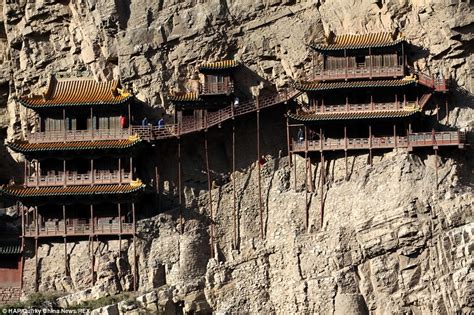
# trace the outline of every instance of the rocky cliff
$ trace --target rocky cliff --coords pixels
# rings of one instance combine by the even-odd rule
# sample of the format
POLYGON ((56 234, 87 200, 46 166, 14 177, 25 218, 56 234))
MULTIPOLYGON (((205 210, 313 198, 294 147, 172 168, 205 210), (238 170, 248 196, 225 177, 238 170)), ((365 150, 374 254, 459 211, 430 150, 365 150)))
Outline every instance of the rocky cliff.
MULTIPOLYGON (((257 176, 254 162, 254 117, 238 122, 238 171, 235 175, 237 191, 237 246, 233 246, 232 182, 213 189, 216 233, 216 257, 210 258, 208 204, 200 134, 185 141, 184 163, 186 207, 184 233, 180 235, 177 209, 170 203, 163 214, 141 220, 137 250, 139 258, 139 289, 144 292, 160 287, 161 308, 183 302, 186 310, 212 310, 223 313, 376 313, 448 313, 473 311, 472 259, 474 226, 472 222, 473 198, 472 151, 456 152, 441 151, 442 158, 437 160, 428 152, 413 154, 400 151, 377 156, 373 166, 368 166, 364 155, 351 158, 351 177, 344 180, 343 160, 335 156, 322 165, 314 158, 314 192, 310 194, 309 229, 304 228, 303 160, 296 158, 297 179, 285 158, 276 158, 285 147, 281 108, 274 113, 263 112, 263 152, 275 156, 262 168, 264 240, 260 239, 259 209, 256 194, 257 176), (328 178, 324 188, 325 212, 321 217, 319 181, 322 166, 328 171, 328 178), (434 164, 439 163, 438 186, 435 181, 434 164)), ((91 75, 99 79, 119 78, 141 100, 150 105, 150 115, 172 110, 164 97, 168 91, 191 88, 198 62, 227 58, 239 60, 246 66, 237 79, 242 89, 258 95, 259 90, 280 87, 310 71, 312 54, 308 44, 322 40, 329 32, 342 33, 390 31, 399 30, 417 50, 409 56, 420 70, 433 73, 441 72, 454 78, 458 87, 450 97, 450 115, 443 118, 442 124, 470 130, 474 123, 472 70, 473 16, 470 1, 343 0, 298 2, 283 0, 253 1, 185 1, 6 0, 1 4, 0 31, 0 126, 3 139, 18 138, 34 121, 28 112, 17 106, 13 99, 20 95, 40 91, 51 74, 71 76, 91 75)), ((69 246, 68 273, 63 262, 63 245, 56 243, 44 244, 39 248, 40 290, 74 292, 82 289, 80 298, 131 289, 132 245, 124 240, 119 254, 117 241, 99 240, 95 246, 97 285, 90 287, 88 242, 77 242, 69 246)), ((229 171, 229 126, 211 131, 211 167, 217 172, 229 171)), ((174 143, 162 144, 155 156, 163 165, 165 181, 175 182, 175 162, 159 156, 175 156, 174 143)), ((15 161, 20 158, 1 148, 1 181, 21 173, 15 161)), ((34 259, 26 259, 25 266, 27 289, 32 290, 34 259)))

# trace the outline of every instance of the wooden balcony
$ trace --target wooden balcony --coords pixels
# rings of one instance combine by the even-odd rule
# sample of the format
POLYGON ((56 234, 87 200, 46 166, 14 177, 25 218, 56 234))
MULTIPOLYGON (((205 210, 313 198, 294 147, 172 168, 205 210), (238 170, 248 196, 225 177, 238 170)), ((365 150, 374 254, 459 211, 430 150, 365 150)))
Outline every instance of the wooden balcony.
POLYGON ((234 91, 234 87, 233 82, 229 81, 227 82, 211 83, 207 83, 200 87, 200 94, 203 95, 221 95, 223 94, 228 95, 233 93, 234 91))
POLYGON ((25 183, 27 187, 40 187, 57 186, 80 185, 109 184, 132 183, 132 173, 123 171, 97 171, 80 174, 73 172, 61 173, 57 175, 46 175, 38 177, 36 176, 30 176, 26 178, 25 183))
POLYGON ((457 131, 451 131, 449 132, 437 132, 415 133, 409 134, 408 137, 404 136, 391 136, 383 137, 373 136, 370 138, 348 138, 316 140, 301 140, 303 141, 292 140, 292 150, 295 152, 316 151, 320 152, 325 151, 351 150, 372 149, 405 148, 410 150, 416 147, 432 147, 437 148, 441 146, 457 146, 463 149, 465 141, 465 133, 457 131))
POLYGON ((127 127, 122 129, 106 129, 84 130, 51 131, 29 133, 26 135, 27 139, 30 143, 48 143, 53 142, 76 141, 106 140, 111 140, 128 139, 128 137, 132 135, 131 131, 127 127))
POLYGON ((66 224, 66 227, 62 221, 57 223, 51 222, 43 225, 39 225, 37 230, 34 224, 26 226, 26 224, 23 229, 23 236, 28 237, 41 237, 76 236, 99 235, 104 235, 133 234, 133 223, 121 223, 117 222, 109 223, 101 223, 93 225, 86 223, 66 224))
POLYGON ((404 67, 402 65, 386 67, 382 66, 364 66, 346 67, 334 69, 315 69, 313 76, 313 80, 319 81, 334 80, 358 79, 367 78, 381 78, 392 77, 390 78, 400 77, 405 75, 404 71, 404 67))
POLYGON ((298 111, 297 114, 319 113, 334 112, 371 112, 376 111, 397 110, 401 110, 409 108, 419 108, 419 102, 402 102, 396 101, 398 102, 362 103, 352 103, 332 105, 312 106, 309 111, 301 110, 298 111))

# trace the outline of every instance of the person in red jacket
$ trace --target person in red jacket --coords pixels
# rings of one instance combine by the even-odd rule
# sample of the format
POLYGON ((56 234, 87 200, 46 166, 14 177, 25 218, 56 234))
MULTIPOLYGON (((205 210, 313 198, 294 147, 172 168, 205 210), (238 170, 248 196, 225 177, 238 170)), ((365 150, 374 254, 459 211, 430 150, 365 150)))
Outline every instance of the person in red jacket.
POLYGON ((122 128, 126 128, 127 126, 126 127, 127 123, 127 119, 125 115, 121 115, 120 118, 120 124, 122 128))

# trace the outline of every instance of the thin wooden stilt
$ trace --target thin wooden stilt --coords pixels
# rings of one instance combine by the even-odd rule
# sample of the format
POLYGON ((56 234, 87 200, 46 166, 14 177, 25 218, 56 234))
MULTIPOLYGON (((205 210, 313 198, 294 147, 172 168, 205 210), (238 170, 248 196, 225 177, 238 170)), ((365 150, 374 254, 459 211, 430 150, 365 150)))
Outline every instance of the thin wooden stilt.
POLYGON ((297 168, 296 157, 293 162, 294 170, 294 189, 296 193, 297 190, 297 168))
POLYGON ((232 122, 233 122, 232 133, 232 176, 233 198, 233 231, 234 249, 236 249, 238 244, 237 235, 237 207, 236 188, 235 173, 236 169, 235 148, 235 120, 233 117, 232 122))
POLYGON ((369 165, 373 166, 372 165, 372 129, 370 124, 369 126, 369 165))
POLYGON ((289 118, 290 117, 286 116, 286 120, 287 134, 287 149, 289 158, 290 168, 292 165, 292 157, 290 141, 289 123, 289 118))
POLYGON ((182 195, 182 180, 181 155, 181 141, 182 140, 178 139, 178 148, 177 152, 178 156, 178 194, 179 212, 180 220, 179 218, 180 224, 180 233, 183 234, 184 232, 184 220, 183 216, 182 195))
POLYGON ((345 179, 346 181, 349 179, 348 168, 348 156, 347 151, 348 145, 347 130, 347 126, 344 126, 344 141, 345 149, 344 147, 345 165, 345 179))
POLYGON ((35 238, 35 292, 38 292, 39 282, 38 264, 38 238, 35 238))
POLYGON ((438 186, 438 150, 436 149, 434 149, 435 157, 435 162, 434 160, 435 166, 435 187, 437 190, 438 186))
POLYGON ((309 226, 309 222, 308 203, 308 150, 307 131, 307 127, 305 124, 304 128, 305 136, 305 186, 304 184, 305 190, 305 227, 308 232, 309 226))
POLYGON ((133 287, 134 291, 137 291, 137 279, 138 275, 137 270, 137 260, 136 241, 136 219, 135 204, 136 203, 132 202, 132 210, 133 230, 133 287))
POLYGON ((321 228, 323 227, 324 217, 324 195, 325 175, 325 164, 323 152, 321 152, 321 180, 320 191, 320 195, 321 219, 321 228))
MULTIPOLYGON (((261 157, 260 152, 260 111, 257 109, 256 115, 258 116, 256 117, 257 123, 257 131, 256 135, 257 139, 257 159, 258 181, 258 192, 259 208, 260 230, 260 239, 264 239, 263 217, 263 207, 261 189, 261 165, 260 161, 261 157)), ((257 106, 258 108, 258 97, 257 99, 257 106)))
POLYGON ((445 102, 446 118, 446 125, 449 125, 449 110, 448 101, 448 97, 446 94, 445 98, 445 102))
POLYGON ((90 236, 89 236, 91 247, 91 282, 93 286, 95 283, 95 277, 94 273, 95 259, 94 239, 94 221, 93 204, 91 204, 90 207, 90 216, 91 224, 90 222, 91 229, 90 236))
POLYGON ((212 203, 212 191, 211 180, 209 163, 208 146, 208 137, 207 128, 205 131, 204 143, 205 147, 205 155, 206 169, 208 185, 209 208, 210 218, 211 223, 210 230, 210 237, 211 257, 215 258, 214 247, 214 219, 212 203))
POLYGON ((68 256, 67 251, 67 243, 66 236, 64 236, 64 256, 65 272, 67 277, 69 274, 68 270, 67 257, 68 256))
POLYGON ((121 245, 122 245, 121 239, 122 231, 122 221, 121 208, 121 204, 119 203, 117 203, 117 207, 119 223, 119 236, 118 234, 119 240, 119 253, 121 256, 122 249, 121 245))

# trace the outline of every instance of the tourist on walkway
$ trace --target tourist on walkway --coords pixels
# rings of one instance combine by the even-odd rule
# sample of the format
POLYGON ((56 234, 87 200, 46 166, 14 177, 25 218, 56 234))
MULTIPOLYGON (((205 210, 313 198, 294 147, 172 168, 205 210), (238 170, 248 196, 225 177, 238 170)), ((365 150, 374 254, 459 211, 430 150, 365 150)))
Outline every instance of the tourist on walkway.
POLYGON ((146 116, 142 121, 142 126, 145 127, 148 125, 148 119, 146 116))
POLYGON ((164 118, 163 120, 163 116, 158 122, 158 128, 161 129, 164 127, 165 123, 164 118))
POLYGON ((302 128, 299 128, 297 136, 299 142, 303 142, 304 138, 304 134, 302 128))

